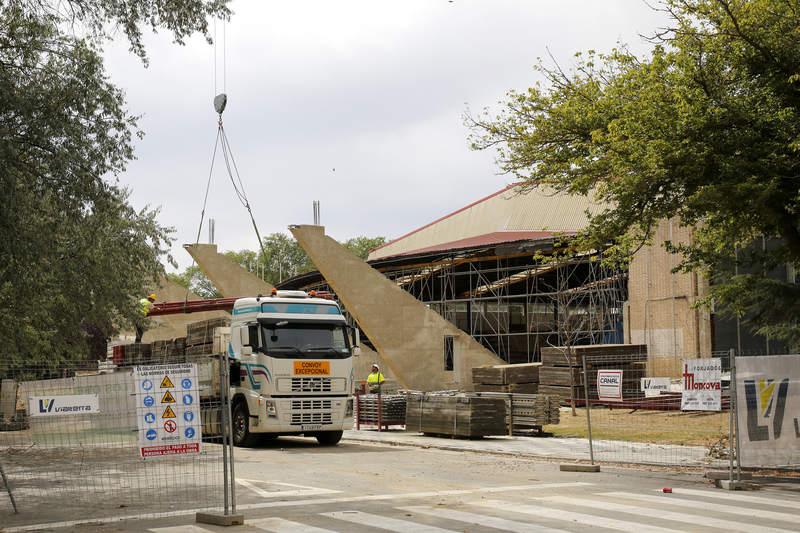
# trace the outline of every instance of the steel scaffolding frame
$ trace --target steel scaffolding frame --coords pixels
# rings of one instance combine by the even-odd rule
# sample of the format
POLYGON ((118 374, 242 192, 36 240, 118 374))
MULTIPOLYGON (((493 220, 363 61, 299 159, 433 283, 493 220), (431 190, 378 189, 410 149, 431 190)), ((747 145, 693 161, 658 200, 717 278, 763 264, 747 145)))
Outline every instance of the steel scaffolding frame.
MULTIPOLYGON (((606 264, 601 253, 572 255, 518 253, 503 256, 487 255, 495 250, 480 250, 469 254, 462 252, 445 253, 426 262, 385 265, 376 260, 372 265, 394 282, 506 361, 517 363, 538 361, 541 347, 549 345, 616 343, 622 342, 622 309, 627 296, 627 272, 606 264)), ((332 290, 323 279, 317 279, 297 288, 307 290, 332 290)))

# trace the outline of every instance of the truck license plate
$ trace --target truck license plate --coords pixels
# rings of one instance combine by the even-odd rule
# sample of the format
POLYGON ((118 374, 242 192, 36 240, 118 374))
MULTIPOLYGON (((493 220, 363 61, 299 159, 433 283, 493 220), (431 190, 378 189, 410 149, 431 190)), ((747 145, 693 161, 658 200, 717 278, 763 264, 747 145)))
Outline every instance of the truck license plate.
POLYGON ((310 425, 301 425, 301 430, 304 431, 317 431, 322 429, 322 425, 320 424, 314 424, 310 425))

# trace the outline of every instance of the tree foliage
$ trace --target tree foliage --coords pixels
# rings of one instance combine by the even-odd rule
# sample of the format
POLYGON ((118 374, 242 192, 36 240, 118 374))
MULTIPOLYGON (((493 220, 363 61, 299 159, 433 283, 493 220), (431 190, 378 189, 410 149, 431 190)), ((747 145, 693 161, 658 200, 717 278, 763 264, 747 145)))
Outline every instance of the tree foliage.
POLYGON ((126 112, 123 92, 108 79, 100 54, 107 32, 120 30, 129 37, 132 49, 143 58, 142 26, 169 29, 178 41, 193 32, 206 33, 206 15, 227 15, 223 2, 150 0, 61 0, 10 0, 0 5, 0 243, 0 330, 6 364, 18 365, 86 358, 88 337, 103 339, 136 314, 135 303, 163 269, 160 262, 168 248, 170 230, 157 224, 155 209, 134 210, 128 202, 128 193, 113 180, 133 157, 132 139, 139 134, 135 118, 126 112))
POLYGON ((496 148, 501 169, 522 179, 526 187, 546 186, 565 193, 590 195, 609 207, 593 217, 582 241, 587 248, 602 247, 613 241, 617 250, 628 254, 650 238, 657 222, 673 217, 695 229, 692 243, 667 246, 681 257, 680 270, 701 270, 712 278, 712 296, 720 309, 745 318, 763 333, 775 334, 797 347, 800 339, 796 316, 800 300, 800 287, 767 274, 787 263, 800 266, 800 153, 800 4, 779 0, 666 0, 659 6, 670 16, 671 26, 653 37, 654 47, 647 57, 637 57, 622 46, 608 54, 579 53, 574 69, 538 65, 545 81, 521 92, 509 92, 499 114, 466 118, 473 128, 473 148, 496 148), (760 245, 761 235, 776 241, 764 250, 760 245))

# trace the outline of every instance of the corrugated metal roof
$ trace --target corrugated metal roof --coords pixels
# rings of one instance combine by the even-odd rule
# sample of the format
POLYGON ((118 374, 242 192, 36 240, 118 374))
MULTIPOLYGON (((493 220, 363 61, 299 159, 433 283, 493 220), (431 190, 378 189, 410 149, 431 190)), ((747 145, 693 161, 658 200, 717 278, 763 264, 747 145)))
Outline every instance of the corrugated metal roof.
MULTIPOLYGON (((591 202, 587 197, 557 194, 545 189, 537 189, 521 194, 515 184, 447 215, 373 250, 369 256, 370 260, 430 250, 441 250, 460 242, 492 235, 497 238, 504 232, 544 232, 552 234, 578 232, 588 224, 587 209, 592 215, 601 209, 601 205, 591 202)), ((507 240, 498 242, 512 242, 507 240)))

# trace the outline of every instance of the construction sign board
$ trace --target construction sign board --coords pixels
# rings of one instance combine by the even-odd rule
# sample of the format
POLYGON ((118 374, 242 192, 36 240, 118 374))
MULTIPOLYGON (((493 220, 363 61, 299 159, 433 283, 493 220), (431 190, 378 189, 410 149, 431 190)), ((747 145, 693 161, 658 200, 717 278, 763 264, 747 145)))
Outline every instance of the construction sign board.
POLYGON ((622 382, 623 370, 597 370, 597 383, 598 399, 605 401, 620 401, 623 399, 622 390, 622 382))
POLYGON ((91 394, 89 395, 36 396, 29 398, 29 413, 31 417, 42 416, 53 416, 83 414, 92 414, 100 412, 98 394, 91 394))
POLYGON ((645 393, 645 397, 657 397, 661 395, 661 393, 666 393, 670 392, 671 384, 671 379, 667 377, 648 377, 646 378, 641 378, 641 390, 645 393))
POLYGON ((800 464, 800 355, 736 357, 736 393, 741 461, 744 466, 795 466, 800 464))
POLYGON ((200 453, 202 440, 199 405, 199 387, 196 364, 188 363, 138 366, 134 368, 134 379, 139 438, 139 450, 141 458, 147 458, 200 453))
POLYGON ((689 359, 683 361, 681 410, 688 411, 721 411, 721 360, 717 358, 703 358, 699 359, 689 359))

